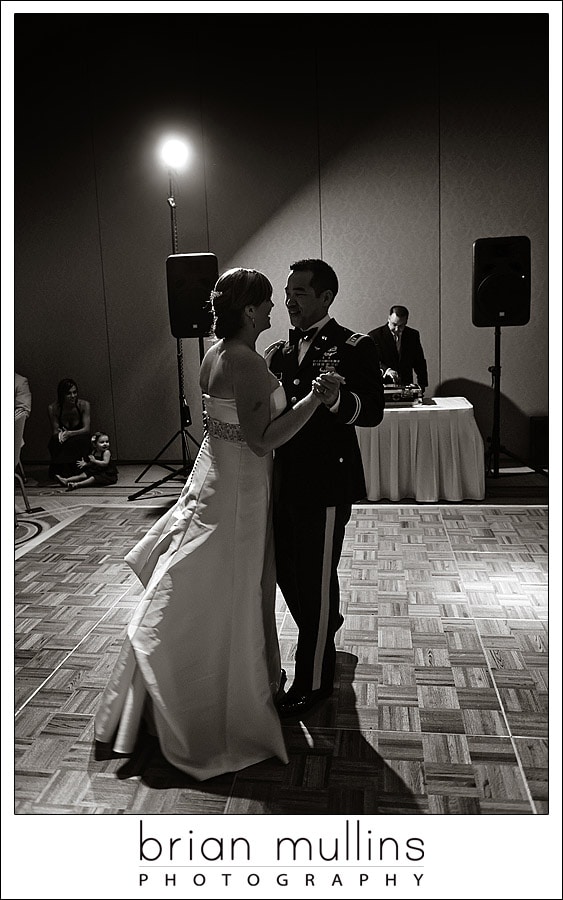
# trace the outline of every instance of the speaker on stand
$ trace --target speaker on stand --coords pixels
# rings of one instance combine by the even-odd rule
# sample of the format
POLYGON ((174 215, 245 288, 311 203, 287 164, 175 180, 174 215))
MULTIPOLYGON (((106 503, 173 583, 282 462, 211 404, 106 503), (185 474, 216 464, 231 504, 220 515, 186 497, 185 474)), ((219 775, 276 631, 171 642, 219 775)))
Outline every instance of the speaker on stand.
POLYGON ((171 254, 166 261, 166 271, 170 327, 172 335, 177 338, 199 338, 200 362, 203 357, 203 338, 210 335, 213 319, 210 298, 210 294, 218 278, 218 266, 217 257, 212 253, 171 254))
POLYGON ((149 491, 178 476, 187 477, 193 465, 188 440, 192 440, 199 450, 200 444, 190 433, 188 429, 192 422, 190 410, 185 397, 182 340, 186 338, 198 338, 200 364, 204 354, 203 338, 210 334, 213 322, 210 294, 218 278, 218 261, 214 253, 198 253, 182 254, 174 253, 166 259, 166 272, 169 316, 172 335, 176 338, 177 352, 178 387, 180 414, 180 427, 156 456, 136 478, 137 483, 179 436, 182 441, 182 465, 178 470, 162 463, 164 468, 171 469, 170 474, 130 495, 129 500, 137 499, 149 491))
POLYGON ((500 434, 500 371, 501 327, 526 325, 530 319, 531 244, 527 236, 502 237, 477 239, 473 244, 472 322, 476 327, 495 327, 495 362, 488 370, 492 376, 492 386, 494 390, 494 404, 492 433, 488 439, 487 472, 495 477, 499 477, 499 458, 501 453, 516 460, 542 474, 547 475, 545 470, 531 466, 502 445, 500 434))

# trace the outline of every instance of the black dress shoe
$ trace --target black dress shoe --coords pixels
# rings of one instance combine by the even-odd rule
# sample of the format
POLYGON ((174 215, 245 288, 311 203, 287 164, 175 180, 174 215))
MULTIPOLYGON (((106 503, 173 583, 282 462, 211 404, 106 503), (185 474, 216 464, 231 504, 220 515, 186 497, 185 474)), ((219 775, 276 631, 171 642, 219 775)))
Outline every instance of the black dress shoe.
POLYGON ((320 689, 304 693, 291 692, 277 704, 278 715, 283 718, 289 717, 300 716, 309 711, 323 700, 331 696, 333 692, 333 688, 325 689, 320 689))

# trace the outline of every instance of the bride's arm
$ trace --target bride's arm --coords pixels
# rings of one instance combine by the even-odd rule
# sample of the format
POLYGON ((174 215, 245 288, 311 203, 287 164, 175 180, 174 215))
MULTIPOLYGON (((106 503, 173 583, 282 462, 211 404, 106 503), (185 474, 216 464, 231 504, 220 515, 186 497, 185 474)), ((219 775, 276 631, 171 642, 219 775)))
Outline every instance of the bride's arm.
POLYGON ((239 421, 246 443, 256 455, 263 456, 286 442, 297 433, 310 418, 321 403, 320 399, 311 391, 309 394, 280 416, 270 422, 270 398, 272 387, 271 375, 263 358, 254 351, 239 347, 231 360, 231 368, 232 380, 239 421))

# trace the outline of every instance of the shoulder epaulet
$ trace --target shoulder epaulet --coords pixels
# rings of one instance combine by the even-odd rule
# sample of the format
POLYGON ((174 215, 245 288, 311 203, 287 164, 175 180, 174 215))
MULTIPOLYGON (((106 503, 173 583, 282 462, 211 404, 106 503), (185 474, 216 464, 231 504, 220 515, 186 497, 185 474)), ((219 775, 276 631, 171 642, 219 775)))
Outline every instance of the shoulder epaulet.
POLYGON ((354 346, 360 341, 364 338, 368 337, 368 335, 361 333, 354 333, 346 340, 346 344, 354 346))

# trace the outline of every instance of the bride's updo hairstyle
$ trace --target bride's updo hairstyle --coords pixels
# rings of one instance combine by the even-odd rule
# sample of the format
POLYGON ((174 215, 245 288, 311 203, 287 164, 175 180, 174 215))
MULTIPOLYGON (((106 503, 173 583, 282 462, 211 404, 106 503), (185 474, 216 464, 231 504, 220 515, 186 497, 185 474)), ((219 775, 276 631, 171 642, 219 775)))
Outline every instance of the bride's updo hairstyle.
POLYGON ((217 338, 231 338, 241 329, 244 323, 244 309, 248 306, 258 306, 272 296, 273 288, 268 278, 262 273, 254 269, 234 268, 227 271, 220 276, 210 296, 214 314, 214 332, 217 338))

